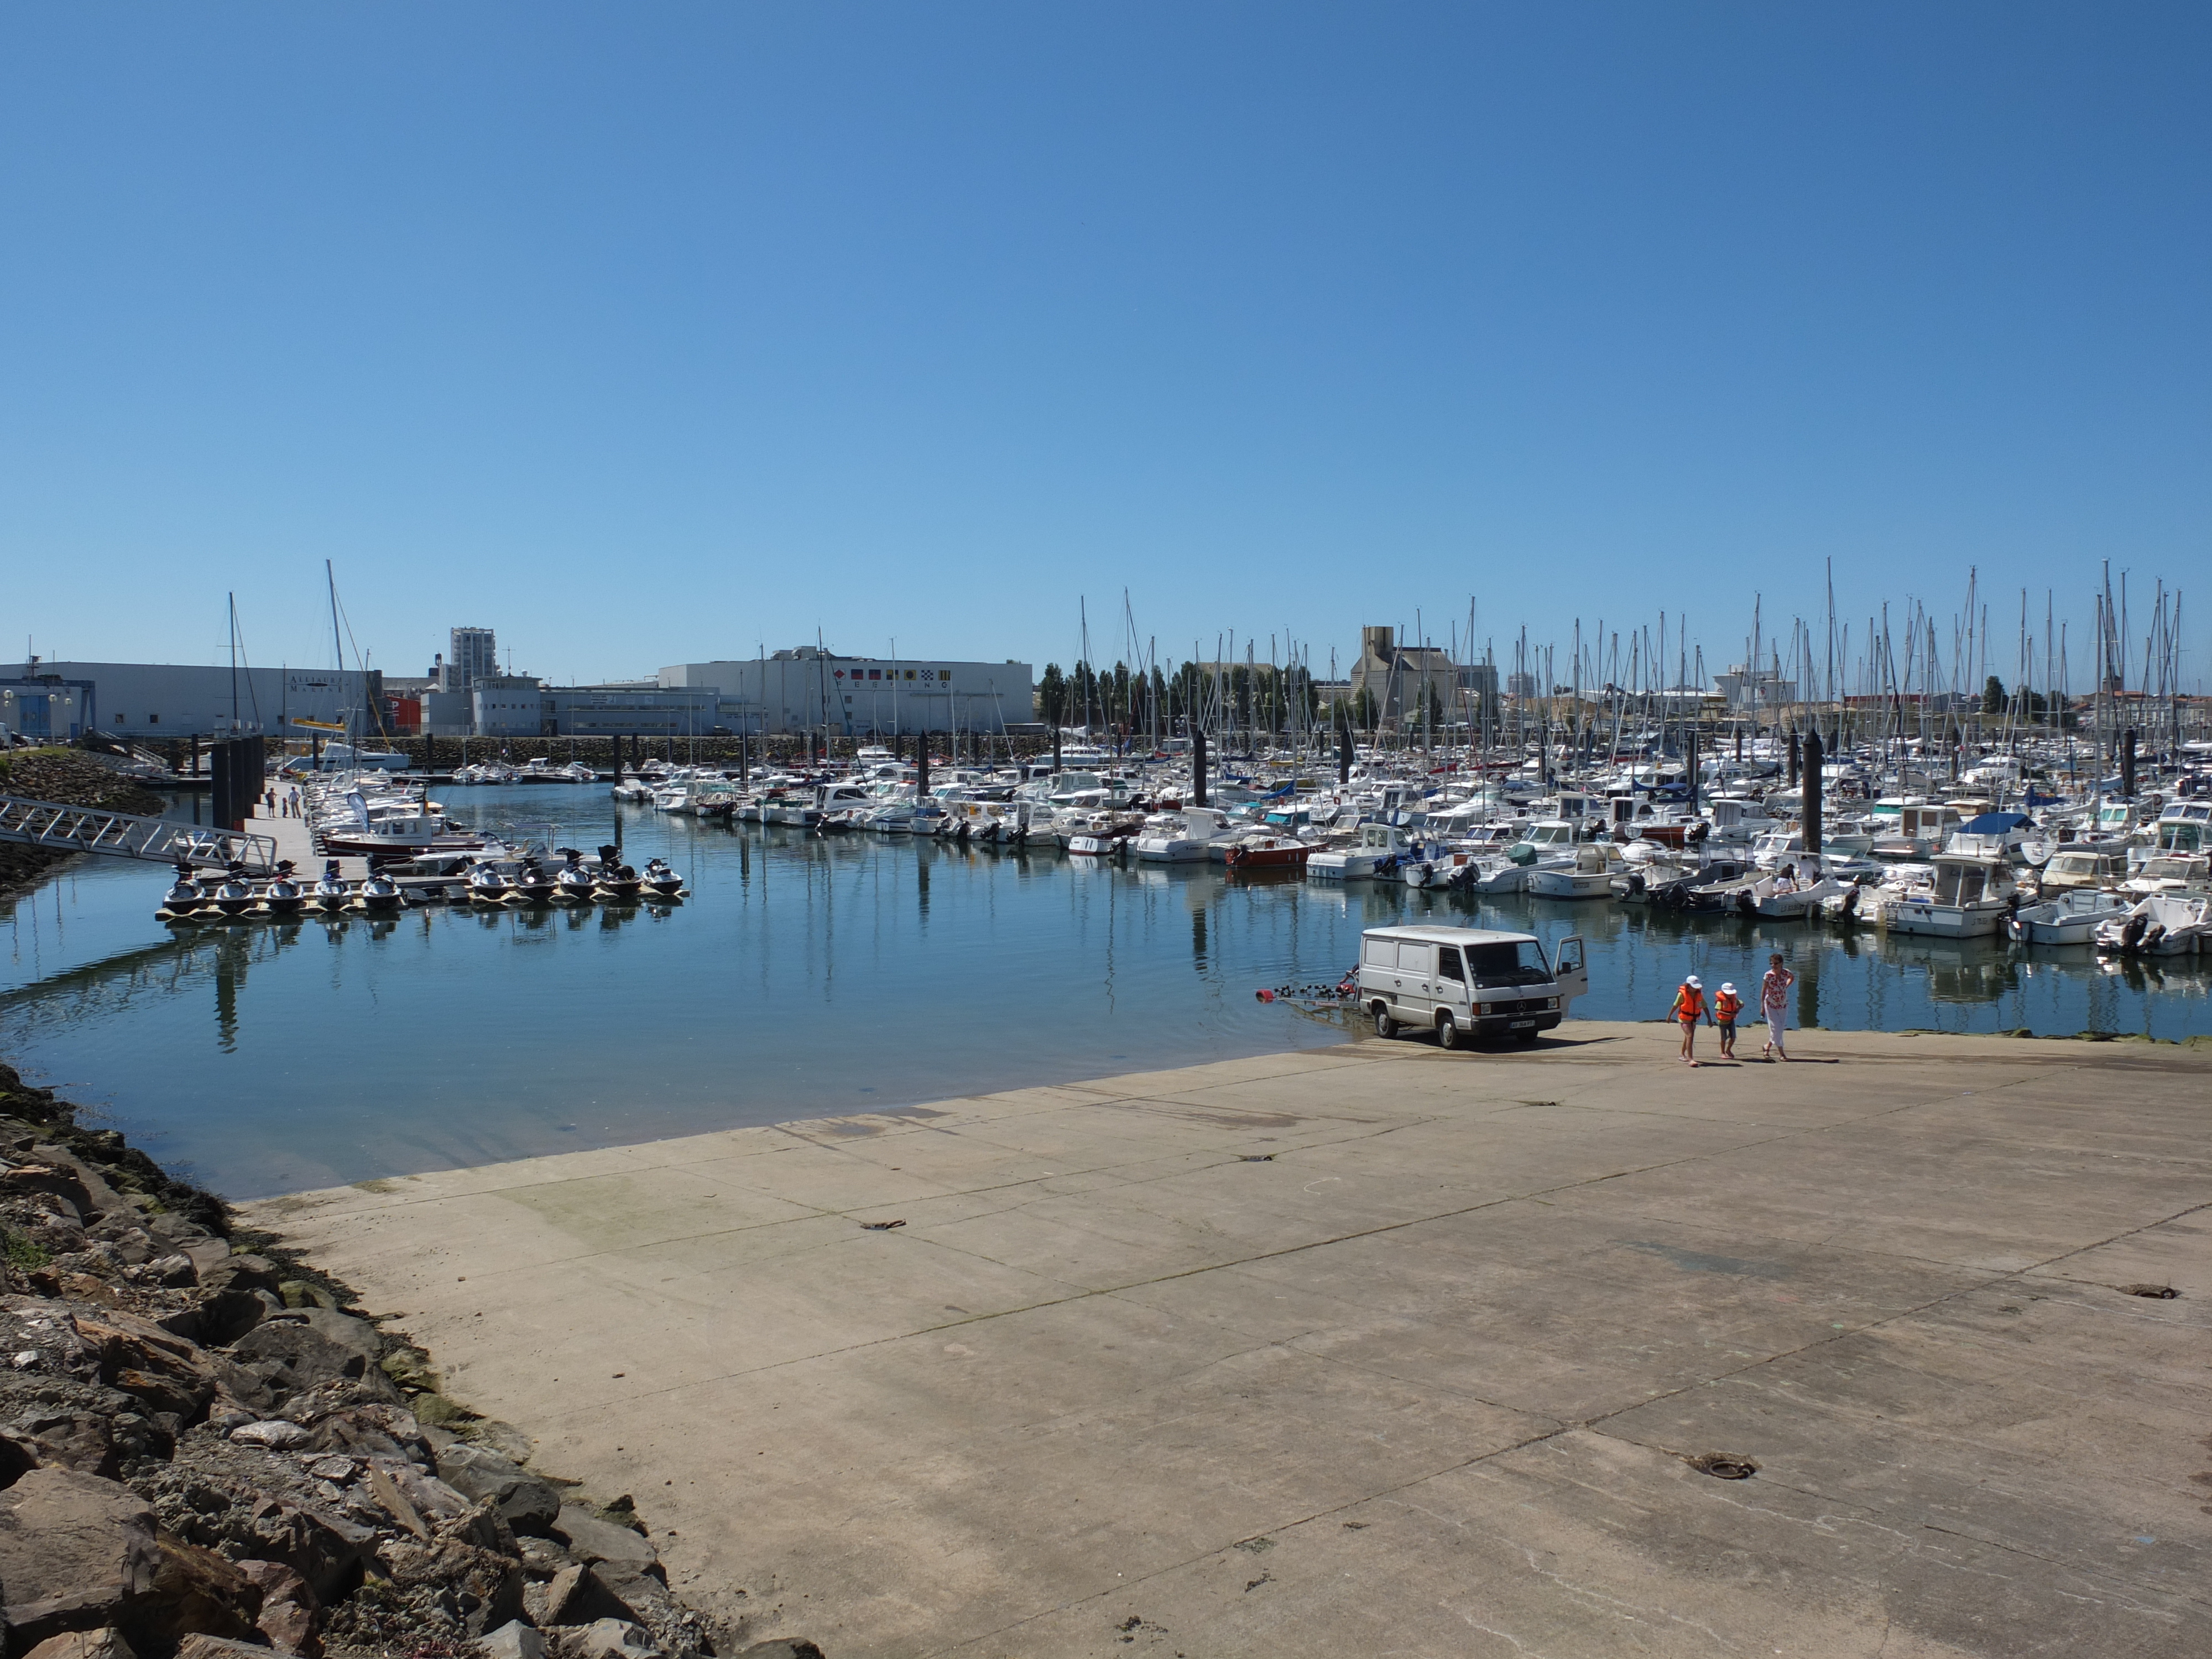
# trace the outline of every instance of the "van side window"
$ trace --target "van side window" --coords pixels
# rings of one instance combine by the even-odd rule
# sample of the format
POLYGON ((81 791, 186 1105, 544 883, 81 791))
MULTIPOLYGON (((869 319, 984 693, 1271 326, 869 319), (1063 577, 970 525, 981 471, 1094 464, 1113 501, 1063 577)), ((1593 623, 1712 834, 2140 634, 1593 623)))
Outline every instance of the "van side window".
POLYGON ((1441 977, 1464 983, 1464 976, 1459 949, 1455 946, 1443 946, 1439 948, 1437 972, 1441 977))

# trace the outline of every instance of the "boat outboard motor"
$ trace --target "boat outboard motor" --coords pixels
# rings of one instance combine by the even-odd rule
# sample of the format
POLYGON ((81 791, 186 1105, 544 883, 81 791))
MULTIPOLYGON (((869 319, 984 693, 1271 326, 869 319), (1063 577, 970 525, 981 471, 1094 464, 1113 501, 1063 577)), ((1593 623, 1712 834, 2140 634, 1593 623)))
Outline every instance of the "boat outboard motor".
POLYGON ((2130 916, 2123 926, 2120 940, 2123 950, 2132 952, 2141 948, 2148 923, 2147 916, 2138 913, 2130 916))

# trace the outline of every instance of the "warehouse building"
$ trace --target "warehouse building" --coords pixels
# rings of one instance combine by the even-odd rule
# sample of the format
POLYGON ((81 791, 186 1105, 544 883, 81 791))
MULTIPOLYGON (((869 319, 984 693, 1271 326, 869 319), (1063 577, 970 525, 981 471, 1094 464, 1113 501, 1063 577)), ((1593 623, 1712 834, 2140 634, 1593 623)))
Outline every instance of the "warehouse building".
POLYGON ((922 730, 1001 732, 1032 720, 1032 666, 1018 661, 983 662, 841 656, 809 645, 749 659, 684 664, 662 668, 658 680, 664 690, 711 690, 720 698, 721 724, 732 732, 783 733, 824 730, 845 736, 881 738, 922 730))
POLYGON ((307 720, 374 732, 380 728, 385 696, 380 671, 349 671, 38 660, 0 667, 0 681, 17 684, 58 682, 79 690, 72 722, 86 731, 140 738, 227 737, 255 734, 304 738, 308 733, 291 722, 307 720))

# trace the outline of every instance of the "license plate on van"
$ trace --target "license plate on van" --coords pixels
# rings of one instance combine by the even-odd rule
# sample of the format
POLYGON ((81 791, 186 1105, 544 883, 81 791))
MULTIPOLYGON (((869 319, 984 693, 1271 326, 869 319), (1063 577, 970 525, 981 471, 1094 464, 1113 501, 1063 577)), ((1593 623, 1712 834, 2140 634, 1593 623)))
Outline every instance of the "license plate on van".
POLYGON ((1536 1023, 1532 1019, 1522 1019, 1510 1022, 1508 1029, 1516 1029, 1533 1028, 1536 1023))

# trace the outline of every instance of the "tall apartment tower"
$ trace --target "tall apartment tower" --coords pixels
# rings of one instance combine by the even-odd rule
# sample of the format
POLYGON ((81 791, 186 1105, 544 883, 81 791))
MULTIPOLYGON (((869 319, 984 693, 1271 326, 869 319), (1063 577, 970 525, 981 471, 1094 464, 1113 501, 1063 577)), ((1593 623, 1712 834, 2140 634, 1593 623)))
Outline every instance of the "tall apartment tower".
POLYGON ((494 629, 456 627, 450 630, 450 650, 444 665, 444 690, 469 692, 480 678, 496 677, 499 672, 494 629))

